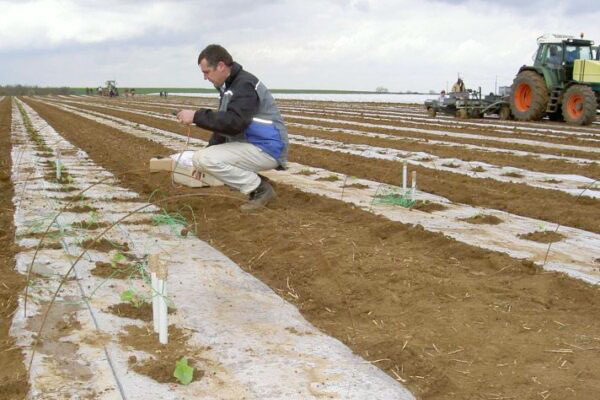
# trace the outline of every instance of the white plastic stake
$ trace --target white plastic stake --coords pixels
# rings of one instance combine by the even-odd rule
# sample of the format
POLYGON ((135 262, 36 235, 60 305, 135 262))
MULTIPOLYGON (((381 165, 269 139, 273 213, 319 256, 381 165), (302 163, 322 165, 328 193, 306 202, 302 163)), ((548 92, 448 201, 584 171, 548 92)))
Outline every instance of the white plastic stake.
POLYGON ((166 298, 167 294, 167 286, 166 282, 167 278, 167 269, 165 265, 161 263, 157 255, 150 255, 149 260, 149 268, 152 274, 153 292, 153 323, 155 332, 158 332, 159 336, 159 340, 161 344, 168 344, 168 310, 166 298))
POLYGON ((406 195, 407 191, 407 163, 405 160, 403 163, 403 178, 402 176, 403 182, 403 195, 406 195))
POLYGON ((416 171, 412 171, 412 185, 411 196, 411 200, 414 200, 414 198, 416 191, 416 171))
POLYGON ((159 294, 158 281, 156 273, 159 263, 159 259, 157 253, 149 256, 148 264, 148 268, 151 276, 151 293, 152 299, 153 321, 153 327, 155 333, 159 333, 159 294))
POLYGON ((60 148, 57 148, 56 153, 57 156, 55 164, 56 164, 56 177, 59 182, 61 179, 61 158, 60 148))
POLYGON ((166 299, 167 293, 167 289, 166 280, 158 279, 158 289, 159 295, 158 299, 159 307, 159 340, 161 344, 168 344, 168 312, 166 299))
POLYGON ((158 292, 159 294, 158 287, 158 280, 155 272, 151 272, 151 277, 152 299, 153 321, 154 332, 157 333, 159 332, 159 312, 158 301, 159 297, 158 292))

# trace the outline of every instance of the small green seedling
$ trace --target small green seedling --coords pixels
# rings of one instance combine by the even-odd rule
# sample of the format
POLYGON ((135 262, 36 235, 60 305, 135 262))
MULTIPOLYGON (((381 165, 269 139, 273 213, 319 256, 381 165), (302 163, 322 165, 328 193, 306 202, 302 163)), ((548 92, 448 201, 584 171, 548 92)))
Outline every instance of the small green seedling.
POLYGON ((181 384, 185 385, 190 384, 193 378, 194 368, 188 365, 187 359, 184 355, 180 360, 176 361, 176 367, 174 371, 173 375, 181 384))
POLYGON ((128 302, 132 304, 135 308, 139 308, 143 305, 144 301, 140 296, 131 289, 130 289, 123 291, 120 296, 122 302, 123 301, 128 302))
POLYGON ((124 260, 125 258, 125 257, 122 253, 118 252, 112 256, 111 263, 112 268, 117 268, 120 261, 124 260))
POLYGON ((97 212, 93 210, 91 211, 90 211, 88 215, 89 217, 89 224, 92 225, 96 224, 98 221, 99 217, 97 212))

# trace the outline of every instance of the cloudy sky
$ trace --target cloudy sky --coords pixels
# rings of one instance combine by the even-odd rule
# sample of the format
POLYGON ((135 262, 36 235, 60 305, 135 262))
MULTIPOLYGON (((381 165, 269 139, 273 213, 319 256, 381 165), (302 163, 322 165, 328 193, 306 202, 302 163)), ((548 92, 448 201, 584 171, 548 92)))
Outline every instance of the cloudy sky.
POLYGON ((234 59, 272 88, 372 90, 381 85, 392 91, 441 89, 452 83, 460 72, 468 87, 482 86, 486 91, 493 90, 497 78, 498 85, 509 85, 518 67, 529 62, 536 47, 536 38, 546 32, 573 34, 600 41, 600 0, 223 0, 203 1, 181 0, 79 0, 0 0, 0 85, 21 83, 45 86, 98 86, 108 79, 116 79, 120 87, 211 87, 203 78, 196 63, 199 51, 207 44, 219 43, 229 49, 234 59))

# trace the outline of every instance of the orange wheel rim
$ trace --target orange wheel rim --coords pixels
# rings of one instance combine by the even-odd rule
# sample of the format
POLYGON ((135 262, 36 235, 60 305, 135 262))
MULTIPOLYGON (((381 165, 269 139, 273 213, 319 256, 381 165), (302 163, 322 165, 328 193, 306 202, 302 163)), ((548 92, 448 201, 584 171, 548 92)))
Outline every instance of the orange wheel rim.
POLYGON ((577 94, 573 94, 575 95, 571 95, 567 101, 567 111, 569 115, 572 119, 576 119, 580 117, 583 113, 583 104, 584 100, 582 95, 577 94))
POLYGON ((531 87, 527 83, 522 83, 517 86, 515 93, 515 105, 518 111, 523 112, 528 111, 531 105, 532 93, 531 87))

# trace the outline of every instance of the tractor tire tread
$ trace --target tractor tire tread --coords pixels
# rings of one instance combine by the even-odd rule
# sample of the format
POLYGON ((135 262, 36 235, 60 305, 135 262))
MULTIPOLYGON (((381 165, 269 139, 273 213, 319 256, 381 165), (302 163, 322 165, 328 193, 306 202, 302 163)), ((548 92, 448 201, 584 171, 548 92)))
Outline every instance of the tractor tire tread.
POLYGON ((544 78, 534 71, 521 71, 515 78, 513 82, 510 98, 510 106, 512 114, 515 119, 522 121, 536 121, 542 119, 545 115, 549 99, 549 95, 544 78), (515 106, 514 91, 518 84, 523 82, 527 83, 530 87, 532 91, 531 105, 527 111, 521 111, 515 106))
POLYGON ((564 94, 562 108, 562 112, 565 122, 574 125, 590 125, 595 121, 596 117, 598 104, 595 93, 589 86, 577 84, 568 88, 564 94), (572 118, 567 110, 567 103, 569 98, 573 93, 577 93, 582 96, 584 100, 583 105, 583 111, 581 117, 576 119, 572 118))

